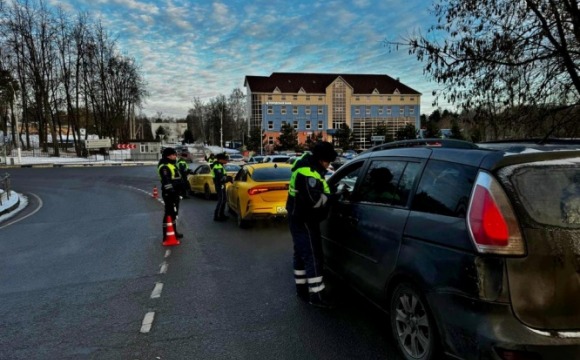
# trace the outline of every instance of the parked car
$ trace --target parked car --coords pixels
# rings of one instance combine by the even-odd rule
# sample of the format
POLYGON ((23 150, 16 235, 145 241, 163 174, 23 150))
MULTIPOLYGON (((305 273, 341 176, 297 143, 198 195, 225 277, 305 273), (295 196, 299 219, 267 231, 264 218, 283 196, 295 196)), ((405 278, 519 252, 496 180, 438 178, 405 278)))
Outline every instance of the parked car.
POLYGON ((290 158, 290 156, 286 155, 268 155, 267 157, 266 155, 262 161, 262 162, 267 163, 272 162, 279 163, 283 163, 287 162, 290 158))
POLYGON ((257 155, 249 158, 249 160, 245 163, 249 164, 253 164, 260 163, 263 161, 264 157, 265 156, 257 155))
POLYGON ((291 165, 283 163, 271 163, 251 164, 246 165, 235 175, 233 184, 226 189, 227 204, 230 212, 236 216, 239 227, 244 228, 250 225, 253 220, 276 218, 285 217, 287 213, 285 206, 288 192, 288 188, 291 175, 291 165))
POLYGON ((245 163, 245 159, 244 159, 243 155, 239 154, 228 154, 229 160, 230 162, 234 162, 239 164, 243 164, 245 163))
MULTIPOLYGON (((188 180, 190 187, 190 194, 203 194, 203 197, 208 200, 217 194, 215 188, 213 181, 213 177, 211 173, 210 166, 207 164, 201 164, 193 170, 192 174, 188 176, 188 180)), ((236 174, 242 166, 234 164, 225 164, 224 167, 226 171, 227 175, 232 176, 236 174)), ((230 185, 228 183, 226 186, 230 185)))
POLYGON ((405 359, 441 359, 441 352, 458 359, 580 359, 580 151, 552 151, 512 154, 499 150, 483 149, 471 143, 456 140, 428 139, 388 143, 366 151, 341 167, 328 182, 340 195, 321 227, 326 267, 389 314, 390 324, 395 341, 405 359))

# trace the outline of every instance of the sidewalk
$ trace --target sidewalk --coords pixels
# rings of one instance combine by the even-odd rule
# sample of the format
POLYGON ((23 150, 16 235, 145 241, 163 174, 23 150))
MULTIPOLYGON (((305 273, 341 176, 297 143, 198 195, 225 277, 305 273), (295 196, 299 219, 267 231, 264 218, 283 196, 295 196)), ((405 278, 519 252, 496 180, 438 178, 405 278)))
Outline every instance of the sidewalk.
POLYGON ((0 197, 1 201, 0 206, 0 221, 1 217, 9 212, 13 211, 19 207, 20 203, 20 194, 16 193, 17 192, 11 191, 10 199, 7 197, 8 195, 4 190, 0 189, 0 197))

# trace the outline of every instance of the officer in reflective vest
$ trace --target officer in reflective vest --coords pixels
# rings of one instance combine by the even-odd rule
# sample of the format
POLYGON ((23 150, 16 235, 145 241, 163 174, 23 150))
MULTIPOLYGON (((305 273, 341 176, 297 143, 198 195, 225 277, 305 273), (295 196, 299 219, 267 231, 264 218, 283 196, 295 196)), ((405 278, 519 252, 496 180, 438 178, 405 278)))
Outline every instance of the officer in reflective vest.
POLYGON ((319 142, 314 145, 311 153, 306 153, 294 163, 290 182, 286 208, 288 212, 289 225, 294 244, 294 276, 298 298, 318 307, 329 308, 333 306, 328 297, 323 280, 323 262, 322 243, 320 231, 320 222, 325 219, 328 213, 328 203, 332 195, 329 187, 325 180, 324 175, 330 163, 336 159, 337 154, 332 144, 325 142, 319 142))
POLYGON ((170 216, 171 218, 175 233, 178 238, 182 238, 183 234, 177 232, 177 224, 176 224, 179 208, 179 190, 181 186, 181 178, 180 173, 176 165, 177 154, 175 148, 165 148, 162 153, 162 157, 159 161, 157 171, 161 181, 162 198, 164 202, 165 210, 163 221, 163 238, 165 237, 167 225, 167 216, 170 216))
POLYGON ((210 170, 215 165, 216 161, 215 155, 212 153, 210 153, 208 157, 207 155, 206 158, 205 158, 208 163, 210 167, 210 170))
POLYGON ((227 164, 228 160, 228 156, 224 153, 216 154, 216 160, 212 168, 212 173, 215 189, 217 193, 217 202, 216 207, 214 213, 214 221, 223 221, 228 219, 228 216, 225 215, 226 195, 226 182, 231 181, 231 177, 228 177, 225 169, 223 165, 227 164))
POLYGON ((177 160, 176 164, 180 174, 181 178, 181 185, 179 191, 181 198, 185 199, 189 198, 187 194, 188 193, 189 185, 187 177, 191 172, 187 161, 188 157, 188 152, 182 152, 181 157, 177 160))

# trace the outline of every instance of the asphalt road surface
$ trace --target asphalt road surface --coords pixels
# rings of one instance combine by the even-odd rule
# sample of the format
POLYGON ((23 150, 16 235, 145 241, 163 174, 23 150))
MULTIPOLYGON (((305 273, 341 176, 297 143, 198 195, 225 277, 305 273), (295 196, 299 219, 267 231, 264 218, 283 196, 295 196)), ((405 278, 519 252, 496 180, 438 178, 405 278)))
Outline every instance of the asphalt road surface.
POLYGON ((215 201, 194 198, 182 200, 178 228, 186 235, 179 247, 164 248, 161 244, 163 204, 151 196, 153 187, 159 185, 155 166, 139 167, 57 168, 34 168, 10 169, 13 189, 29 199, 28 208, 0 225, 0 359, 302 359, 399 359, 389 332, 388 318, 350 290, 335 285, 335 294, 340 306, 334 310, 323 310, 311 307, 296 298, 292 272, 292 245, 286 221, 261 223, 250 229, 239 229, 233 218, 223 223, 212 222, 215 201))

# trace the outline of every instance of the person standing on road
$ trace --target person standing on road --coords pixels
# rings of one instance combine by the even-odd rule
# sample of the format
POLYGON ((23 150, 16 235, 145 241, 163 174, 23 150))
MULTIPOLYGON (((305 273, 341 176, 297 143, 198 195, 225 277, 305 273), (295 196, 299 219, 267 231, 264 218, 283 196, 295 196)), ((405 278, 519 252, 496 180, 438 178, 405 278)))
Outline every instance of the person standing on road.
POLYGON ((176 224, 179 208, 179 200, 180 202, 179 190, 181 187, 181 178, 180 173, 176 165, 177 153, 175 149, 170 147, 164 149, 162 153, 162 157, 159 161, 158 166, 158 174, 161 180, 162 198, 164 202, 165 210, 163 220, 163 238, 165 238, 167 225, 167 217, 170 216, 174 229, 177 238, 182 238, 184 234, 178 233, 176 224))
POLYGON ((230 180, 223 165, 227 164, 228 158, 225 153, 221 153, 216 155, 216 160, 212 169, 213 180, 217 194, 217 204, 214 213, 214 221, 226 221, 229 217, 225 215, 226 195, 226 183, 230 180))
POLYGON ((322 243, 320 231, 320 222, 325 219, 328 213, 329 199, 332 195, 324 176, 330 163, 336 159, 337 154, 332 144, 328 142, 319 142, 314 145, 311 153, 306 153, 293 164, 286 207, 288 214, 289 225, 294 245, 294 255, 293 259, 295 283, 298 297, 314 306, 326 308, 333 307, 328 298, 328 290, 324 292, 325 286, 323 279, 323 262, 322 243))
POLYGON ((208 157, 207 155, 205 159, 207 161, 210 167, 210 170, 215 165, 216 161, 215 155, 212 153, 210 153, 208 157))
POLYGON ((181 198, 187 199, 190 197, 186 194, 188 193, 189 185, 187 177, 191 172, 189 166, 187 162, 188 156, 188 152, 182 152, 181 156, 177 162, 177 167, 179 171, 181 178, 181 186, 179 191, 181 198))

